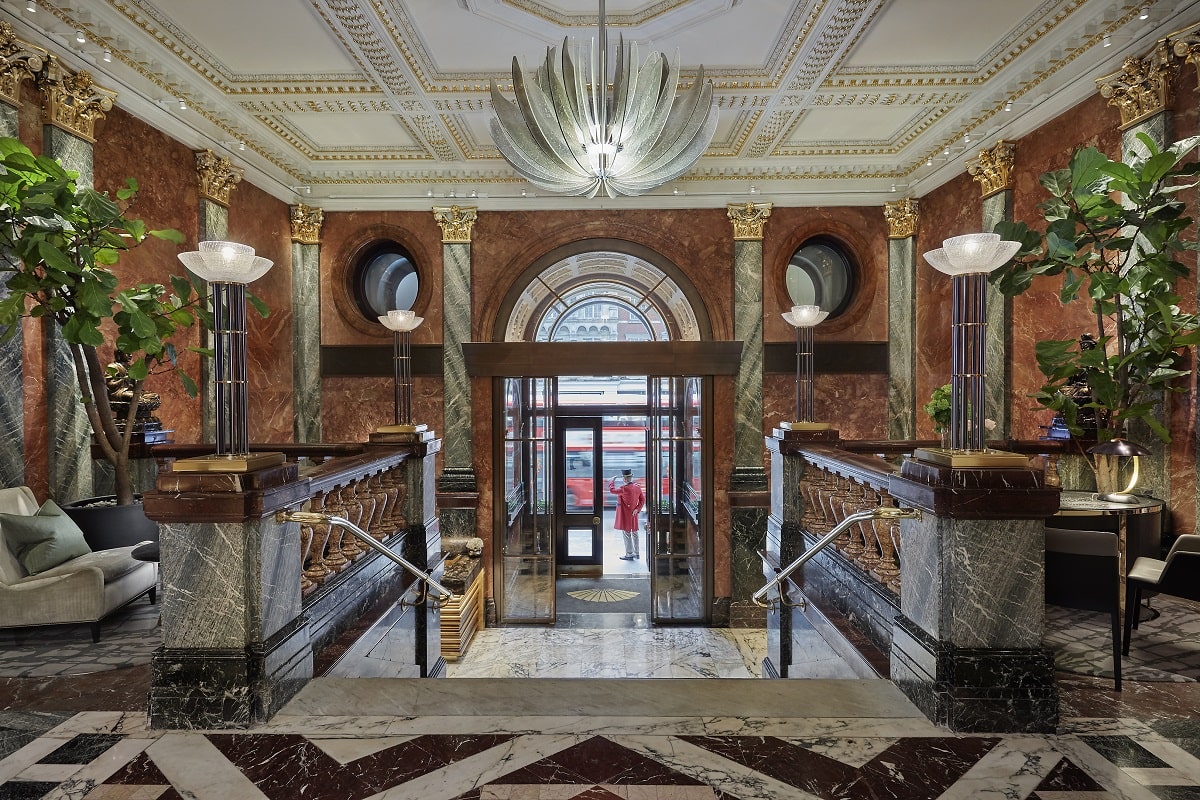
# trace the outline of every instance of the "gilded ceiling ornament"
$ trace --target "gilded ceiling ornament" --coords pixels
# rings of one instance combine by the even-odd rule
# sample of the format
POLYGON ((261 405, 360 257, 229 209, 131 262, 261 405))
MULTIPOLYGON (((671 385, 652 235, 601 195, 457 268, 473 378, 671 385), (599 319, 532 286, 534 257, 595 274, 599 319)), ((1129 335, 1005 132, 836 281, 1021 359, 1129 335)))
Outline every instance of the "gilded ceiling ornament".
POLYGON ((899 200, 886 202, 884 208, 884 214, 888 227, 888 239, 903 239, 915 236, 919 219, 918 200, 911 198, 904 198, 899 200))
POLYGON ((734 231, 733 240, 761 241, 763 237, 763 232, 766 219, 771 215, 772 204, 748 202, 744 204, 732 204, 727 206, 727 214, 733 225, 734 231))
POLYGON ((1125 59, 1121 70, 1096 80, 1101 95, 1108 100, 1108 105, 1116 106, 1120 110, 1123 130, 1165 110, 1171 104, 1173 57, 1164 40, 1160 40, 1153 53, 1144 57, 1130 56, 1125 59))
POLYGON ((292 241, 302 244, 319 244, 321 228, 323 221, 323 210, 319 208, 308 206, 302 203, 290 206, 291 234, 292 241))
POLYGON ((19 105, 20 84, 26 79, 36 79, 49 59, 49 54, 44 50, 18 39, 11 24, 7 22, 0 22, 0 99, 12 105, 19 105))
POLYGON ((196 166, 200 196, 228 208, 230 194, 235 185, 241 181, 244 174, 244 169, 232 165, 229 158, 217 156, 209 149, 195 151, 196 166))
POLYGON ((43 97, 43 122, 61 128, 89 142, 94 143, 94 123, 112 109, 117 93, 97 85, 89 72, 82 70, 72 73, 60 64, 54 56, 50 56, 41 86, 43 97))
POLYGON ((461 207, 455 205, 448 207, 434 207, 433 211, 437 224, 442 228, 442 243, 470 243, 472 239, 473 226, 477 218, 477 209, 473 207, 461 207))
POLYGON ((1013 188, 1012 168, 1015 161, 1015 145, 1001 140, 993 148, 981 150, 977 156, 967 161, 966 166, 968 172, 981 186, 982 197, 988 197, 1001 191, 1013 188))
POLYGON ((1178 32, 1169 35, 1167 39, 1171 44, 1174 55, 1195 66, 1200 77, 1200 22, 1178 32))

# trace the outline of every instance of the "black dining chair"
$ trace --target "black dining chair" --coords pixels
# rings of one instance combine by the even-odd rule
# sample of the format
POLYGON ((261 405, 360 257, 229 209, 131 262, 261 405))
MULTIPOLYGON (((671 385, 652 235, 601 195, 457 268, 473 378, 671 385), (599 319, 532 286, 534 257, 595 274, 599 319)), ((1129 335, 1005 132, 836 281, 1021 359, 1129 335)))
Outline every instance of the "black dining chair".
POLYGON ((1124 654, 1129 653, 1129 640, 1133 629, 1137 628, 1140 620, 1137 612, 1144 591, 1194 600, 1200 600, 1200 535, 1186 534, 1178 536, 1164 560, 1147 557, 1138 557, 1129 572, 1126 581, 1126 609, 1124 629, 1124 654))
POLYGON ((1046 530, 1045 559, 1045 601, 1050 604, 1087 611, 1106 612, 1110 615, 1114 680, 1115 691, 1121 691, 1122 687, 1119 540, 1116 532, 1056 528, 1047 526, 1046 530))

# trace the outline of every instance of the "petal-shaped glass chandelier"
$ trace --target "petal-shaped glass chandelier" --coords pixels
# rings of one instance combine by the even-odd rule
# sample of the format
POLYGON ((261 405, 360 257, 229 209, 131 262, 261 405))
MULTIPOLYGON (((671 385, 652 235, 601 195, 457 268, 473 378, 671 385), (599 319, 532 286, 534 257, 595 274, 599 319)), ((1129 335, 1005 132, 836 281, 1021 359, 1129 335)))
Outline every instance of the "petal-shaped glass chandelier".
POLYGON ((599 36, 587 54, 582 43, 572 46, 564 39, 561 51, 549 47, 541 67, 525 75, 514 56, 512 71, 516 102, 507 101, 491 81, 492 104, 496 115, 491 122, 491 134, 502 155, 517 172, 538 187, 552 192, 593 197, 603 188, 609 197, 641 194, 681 176, 699 159, 714 136, 718 117, 712 103, 712 87, 701 66, 691 87, 678 96, 679 58, 669 63, 665 55, 655 51, 639 67, 637 46, 621 37, 617 45, 611 95, 608 90, 608 57, 604 0, 599 1, 599 36))

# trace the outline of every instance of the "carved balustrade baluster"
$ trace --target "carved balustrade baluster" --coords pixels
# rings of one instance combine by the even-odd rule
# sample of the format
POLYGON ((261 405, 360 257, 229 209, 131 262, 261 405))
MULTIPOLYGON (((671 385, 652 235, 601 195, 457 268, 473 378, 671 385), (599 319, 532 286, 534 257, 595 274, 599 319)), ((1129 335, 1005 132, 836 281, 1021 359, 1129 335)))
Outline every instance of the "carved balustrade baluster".
MULTIPOLYGON (((360 528, 363 515, 363 506, 357 494, 361 481, 354 479, 342 488, 340 495, 343 506, 342 516, 350 522, 360 528)), ((352 561, 361 556, 366 550, 366 546, 361 544, 356 536, 344 530, 341 542, 341 551, 348 561, 352 561)))
MULTIPOLYGON (((856 523, 848 528, 845 534, 845 545, 843 549, 844 554, 853 562, 858 563, 864 551, 864 535, 861 528, 862 523, 856 523)), ((847 481, 846 498, 842 505, 842 519, 863 510, 863 485, 858 481, 848 477, 847 481)))
POLYGON ((406 529, 408 524, 407 518, 404 513, 404 508, 407 497, 407 478, 406 474, 407 464, 393 470, 397 484, 394 504, 392 533, 399 533, 406 529))
MULTIPOLYGON (((880 561, 881 545, 880 547, 881 519, 872 519, 860 523, 864 539, 864 549, 858 560, 865 571, 871 574, 880 561)), ((864 485, 863 510, 870 510, 880 506, 880 496, 878 490, 868 485, 864 485)))
MULTIPOLYGON (((326 562, 326 554, 331 528, 328 524, 320 523, 311 526, 311 544, 309 548, 308 561, 303 574, 315 587, 321 585, 333 571, 326 562)), ((326 502, 327 496, 324 492, 320 492, 310 499, 309 510, 318 513, 328 513, 326 502)))
MULTIPOLYGON (((328 567, 338 573, 350 562, 343 551, 342 542, 346 535, 340 526, 331 526, 329 534, 325 560, 328 567)), ((326 498, 327 513, 337 516, 345 517, 346 507, 343 496, 346 487, 336 487, 326 498)))
MULTIPOLYGON (((359 526, 369 534, 375 537, 374 523, 376 507, 376 500, 371 481, 374 476, 365 476, 356 483, 356 498, 361 506, 361 513, 359 526)), ((368 549, 366 545, 360 545, 360 550, 364 552, 368 549)))
POLYGON ((806 464, 803 477, 800 483, 800 490, 804 505, 803 512, 801 516, 801 524, 806 530, 813 532, 817 530, 819 519, 819 509, 816 499, 819 484, 823 477, 823 472, 811 464, 806 464))
POLYGON ((813 506, 814 510, 814 525, 811 531, 818 534, 825 534, 831 529, 832 524, 826 501, 832 491, 836 477, 832 472, 822 469, 820 480, 814 488, 813 506))
MULTIPOLYGON (((845 503, 849 496, 849 479, 841 475, 835 475, 833 490, 826 500, 826 505, 830 515, 830 531, 845 518, 844 507, 845 503)), ((840 534, 833 544, 839 550, 844 550, 850 542, 850 535, 848 529, 840 534)))
POLYGON ((301 583, 301 595, 307 594, 317 586, 316 582, 308 576, 308 571, 305 567, 309 559, 313 538, 313 533, 312 526, 308 524, 300 524, 300 538, 301 560, 302 573, 300 581, 301 583))
POLYGON ((404 493, 404 465, 398 465, 387 470, 384 479, 385 490, 388 496, 387 512, 382 524, 385 532, 385 536, 390 537, 403 527, 404 523, 402 516, 402 504, 404 493))
POLYGON ((371 494, 375 502, 374 511, 369 531, 374 539, 381 541, 390 533, 384 528, 384 522, 388 509, 389 496, 384 485, 384 473, 380 472, 371 476, 369 483, 371 494))
MULTIPOLYGON (((881 551, 881 558, 875 572, 880 581, 899 596, 901 591, 900 546, 901 542, 900 521, 895 519, 882 521, 887 524, 881 533, 880 539, 881 551)), ((896 503, 886 490, 881 490, 880 495, 880 505, 887 507, 895 507, 896 503)))

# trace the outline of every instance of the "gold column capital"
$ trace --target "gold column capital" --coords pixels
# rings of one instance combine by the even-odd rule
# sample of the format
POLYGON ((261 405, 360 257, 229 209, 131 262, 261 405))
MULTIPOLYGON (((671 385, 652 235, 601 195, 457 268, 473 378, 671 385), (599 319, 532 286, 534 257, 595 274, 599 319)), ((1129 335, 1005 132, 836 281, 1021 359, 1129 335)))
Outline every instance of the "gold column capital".
POLYGON ((112 109, 117 93, 97 85, 88 71, 70 72, 52 54, 41 80, 43 99, 42 114, 44 123, 57 127, 94 144, 94 123, 112 109))
POLYGON ((1151 53, 1145 57, 1130 56, 1125 59, 1120 70, 1096 80, 1101 96, 1108 100, 1108 105, 1118 107, 1121 117, 1121 129, 1125 130, 1168 108, 1172 99, 1172 76, 1174 56, 1167 44, 1167 39, 1161 39, 1151 53))
POLYGON ((16 38, 14 27, 9 22, 0 22, 0 100, 15 106, 20 105, 20 85, 26 79, 36 80, 49 60, 49 52, 16 38))
POLYGON ((468 243, 472 242, 473 227, 477 217, 477 208, 453 205, 448 207, 434 207, 433 211, 437 224, 442 228, 442 243, 468 243))
POLYGON ((888 226, 888 239, 903 239, 912 237, 916 235, 919 218, 918 200, 911 198, 904 198, 899 200, 886 202, 884 206, 884 216, 888 226))
POLYGON ((771 214, 773 204, 748 202, 744 204, 731 204, 727 206, 727 214, 733 225, 734 233, 733 238, 736 242, 740 240, 759 241, 763 240, 765 221, 771 214))
POLYGON ((1170 45, 1174 56, 1195 66, 1200 78, 1200 22, 1171 34, 1166 38, 1170 45))
POLYGON ((233 166, 229 158, 218 156, 209 149, 194 151, 200 196, 228 208, 231 190, 243 179, 244 168, 233 166))
POLYGON ((320 244, 321 227, 323 223, 323 210, 319 208, 308 206, 302 203, 290 206, 291 236, 292 241, 301 244, 320 244))
POLYGON ((1002 191, 1013 188, 1013 178, 1012 171, 1015 161, 1015 145, 1000 139, 993 148, 981 150, 977 156, 966 162, 966 168, 971 177, 981 184, 981 196, 985 198, 1002 191))

